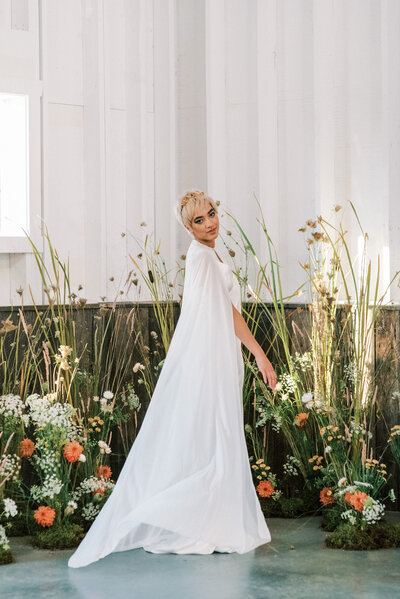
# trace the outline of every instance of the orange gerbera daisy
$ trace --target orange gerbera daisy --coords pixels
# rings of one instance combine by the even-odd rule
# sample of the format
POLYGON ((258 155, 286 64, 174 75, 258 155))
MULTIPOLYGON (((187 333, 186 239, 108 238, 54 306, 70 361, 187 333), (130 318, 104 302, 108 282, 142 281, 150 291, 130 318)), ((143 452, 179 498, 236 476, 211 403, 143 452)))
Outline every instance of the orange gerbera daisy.
POLYGON ((262 497, 269 497, 273 494, 274 490, 274 488, 270 481, 261 481, 256 488, 257 491, 261 498, 262 497))
POLYGON ((299 427, 303 427, 305 424, 308 418, 308 414, 306 413, 300 413, 296 415, 296 425, 299 427))
POLYGON ((326 505, 331 504, 335 502, 335 500, 332 489, 327 487, 326 487, 321 490, 320 495, 320 500, 323 505, 326 505))
POLYGON ((55 509, 48 506, 40 506, 34 513, 34 517, 38 524, 44 527, 48 526, 48 527, 52 526, 56 515, 55 509))
POLYGON ((106 479, 110 479, 112 472, 109 466, 105 465, 99 465, 97 469, 97 476, 106 479))
POLYGON ((33 441, 27 438, 25 438, 20 442, 19 447, 20 456, 23 457, 27 457, 27 458, 31 457, 34 451, 35 447, 35 445, 33 441))
POLYGON ((353 492, 355 493, 346 492, 345 497, 345 501, 349 503, 353 506, 355 510, 361 512, 363 509, 365 501, 367 500, 369 496, 364 492, 357 490, 353 492))
POLYGON ((64 450, 64 457, 70 462, 75 462, 79 460, 79 458, 83 451, 83 447, 76 441, 70 441, 65 445, 64 450))

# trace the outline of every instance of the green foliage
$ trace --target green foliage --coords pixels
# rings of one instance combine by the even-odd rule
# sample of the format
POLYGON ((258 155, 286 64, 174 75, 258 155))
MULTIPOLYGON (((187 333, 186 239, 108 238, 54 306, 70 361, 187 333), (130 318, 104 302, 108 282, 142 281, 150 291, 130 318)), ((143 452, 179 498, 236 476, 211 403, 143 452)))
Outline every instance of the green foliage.
POLYGON ((33 544, 38 547, 44 549, 60 549, 73 548, 79 545, 79 544, 85 535, 83 528, 79 524, 75 524, 66 522, 61 524, 56 524, 50 528, 38 531, 34 536, 32 540, 33 544))
POLYGON ((304 516, 310 514, 310 506, 306 499, 298 496, 290 497, 285 497, 283 496, 275 501, 270 498, 259 498, 262 511, 266 518, 271 517, 294 518, 304 516))
POLYGON ((342 509, 335 506, 323 508, 322 515, 321 528, 328 532, 332 532, 336 530, 339 526, 343 524, 343 518, 341 517, 342 509))
POLYGON ((8 564, 13 562, 13 557, 11 552, 10 549, 4 549, 0 546, 0 565, 8 564))
POLYGON ((396 548, 400 547, 400 524, 393 524, 382 521, 373 525, 369 525, 363 530, 359 529, 348 523, 343 523, 339 525, 333 533, 327 536, 325 541, 327 546, 331 548, 350 550, 370 550, 384 548, 396 548))

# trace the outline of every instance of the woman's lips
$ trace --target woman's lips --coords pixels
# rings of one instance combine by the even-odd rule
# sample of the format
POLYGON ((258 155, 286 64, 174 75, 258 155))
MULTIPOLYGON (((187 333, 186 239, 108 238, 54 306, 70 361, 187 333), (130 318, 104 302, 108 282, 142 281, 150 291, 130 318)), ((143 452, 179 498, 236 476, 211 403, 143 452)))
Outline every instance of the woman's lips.
POLYGON ((208 232, 210 233, 209 234, 216 232, 216 227, 208 232))

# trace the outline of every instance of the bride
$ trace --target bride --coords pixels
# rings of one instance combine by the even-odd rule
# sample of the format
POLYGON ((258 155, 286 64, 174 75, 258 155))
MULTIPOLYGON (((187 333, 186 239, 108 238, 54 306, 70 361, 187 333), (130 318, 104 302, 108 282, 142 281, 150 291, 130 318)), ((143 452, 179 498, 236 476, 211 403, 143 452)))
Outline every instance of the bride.
POLYGON ((197 190, 184 195, 175 209, 181 223, 193 237, 186 256, 185 278, 180 317, 175 328, 169 349, 143 422, 112 492, 84 539, 69 560, 68 565, 75 568, 85 566, 111 553, 140 547, 151 553, 206 554, 217 552, 236 552, 242 554, 270 541, 271 536, 261 509, 252 479, 244 432, 242 395, 243 373, 242 343, 252 352, 265 382, 273 389, 276 384, 276 376, 271 364, 250 331, 240 312, 240 287, 228 264, 223 263, 215 249, 215 240, 220 232, 217 204, 204 193, 197 190))

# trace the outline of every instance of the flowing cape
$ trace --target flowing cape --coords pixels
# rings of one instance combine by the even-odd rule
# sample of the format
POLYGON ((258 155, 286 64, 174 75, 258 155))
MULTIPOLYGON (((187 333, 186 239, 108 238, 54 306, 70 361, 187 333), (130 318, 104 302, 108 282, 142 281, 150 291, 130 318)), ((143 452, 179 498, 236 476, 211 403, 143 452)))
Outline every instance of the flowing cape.
POLYGON ((240 312, 240 288, 228 265, 220 262, 213 248, 193 239, 187 253, 181 313, 174 331, 170 346, 144 419, 117 481, 114 489, 80 545, 68 562, 71 567, 84 566, 113 552, 141 547, 154 553, 211 553, 215 551, 244 553, 271 540, 270 534, 260 507, 252 479, 244 432, 242 395, 243 365, 240 340, 235 336, 232 303, 240 312))

